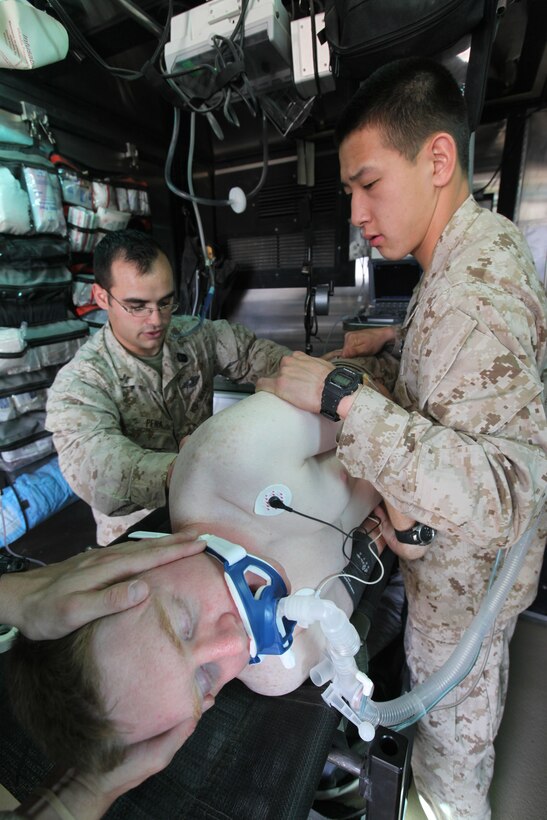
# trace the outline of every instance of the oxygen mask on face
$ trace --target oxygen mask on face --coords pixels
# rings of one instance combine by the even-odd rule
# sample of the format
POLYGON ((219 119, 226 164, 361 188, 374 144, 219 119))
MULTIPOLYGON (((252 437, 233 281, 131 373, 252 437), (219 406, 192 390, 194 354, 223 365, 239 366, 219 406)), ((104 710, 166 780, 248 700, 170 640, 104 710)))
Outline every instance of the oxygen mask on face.
POLYGON ((295 665, 290 650, 295 622, 281 616, 278 612, 279 601, 288 595, 287 587, 281 575, 270 563, 249 553, 242 547, 217 536, 206 534, 199 537, 208 543, 205 552, 223 564, 225 580, 242 620, 250 641, 250 664, 259 663, 264 655, 278 655, 286 667, 295 665), (249 581, 255 576, 265 582, 252 591, 249 581))

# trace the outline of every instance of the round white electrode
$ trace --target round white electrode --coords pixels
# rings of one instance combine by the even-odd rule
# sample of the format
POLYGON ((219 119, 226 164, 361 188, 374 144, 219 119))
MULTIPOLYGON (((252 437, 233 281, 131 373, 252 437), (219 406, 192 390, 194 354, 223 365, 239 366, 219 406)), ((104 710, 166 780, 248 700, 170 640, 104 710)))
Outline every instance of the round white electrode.
POLYGON ((280 499, 285 505, 290 506, 292 499, 292 492, 286 485, 280 484, 272 484, 260 491, 255 501, 254 511, 256 515, 269 516, 282 514, 285 510, 271 507, 268 500, 274 496, 280 499))

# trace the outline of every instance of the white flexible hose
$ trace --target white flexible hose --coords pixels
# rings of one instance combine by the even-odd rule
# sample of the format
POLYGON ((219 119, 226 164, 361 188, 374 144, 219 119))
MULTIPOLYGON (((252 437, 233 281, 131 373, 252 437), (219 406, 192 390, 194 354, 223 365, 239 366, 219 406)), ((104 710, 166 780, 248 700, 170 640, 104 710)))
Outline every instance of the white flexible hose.
POLYGON ((380 724, 388 727, 411 723, 417 720, 433 707, 440 699, 464 679, 473 667, 484 639, 492 629, 510 591, 518 577, 532 538, 536 531, 535 525, 526 532, 507 554, 502 570, 482 602, 477 614, 464 634, 460 642, 446 663, 426 680, 401 697, 385 702, 376 703, 368 700, 362 704, 360 715, 376 726, 380 724))
MULTIPOLYGON (((366 694, 361 697, 363 674, 359 672, 354 657, 360 646, 359 635, 343 611, 331 601, 304 594, 296 594, 280 600, 279 613, 305 627, 318 621, 328 643, 328 656, 309 672, 313 682, 320 687, 331 679, 336 693, 343 696, 357 712, 356 725, 376 727, 380 724, 387 727, 407 725, 419 719, 469 674, 475 662, 484 639, 493 628, 496 620, 518 576, 537 526, 532 526, 508 552, 502 570, 483 600, 477 614, 448 661, 425 681, 401 697, 385 702, 373 702, 366 694), (361 699, 360 705, 355 705, 356 691, 361 699)), ((337 708, 345 708, 346 704, 341 701, 337 708)))

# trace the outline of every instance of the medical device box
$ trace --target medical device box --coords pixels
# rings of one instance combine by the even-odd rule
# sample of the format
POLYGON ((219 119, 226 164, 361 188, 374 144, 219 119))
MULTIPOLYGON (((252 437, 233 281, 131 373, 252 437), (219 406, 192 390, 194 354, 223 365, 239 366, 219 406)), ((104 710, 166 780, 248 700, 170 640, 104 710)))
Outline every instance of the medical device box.
POLYGON ((291 40, 294 83, 301 94, 307 97, 315 96, 319 93, 334 90, 335 84, 330 68, 330 51, 326 39, 322 44, 316 34, 324 29, 324 11, 315 15, 315 38, 312 26, 312 17, 307 17, 291 21, 291 40), (316 59, 314 62, 314 50, 316 59))
MULTIPOLYGON (((246 71, 253 86, 267 87, 290 72, 291 52, 289 15, 280 0, 248 0, 244 22, 244 54, 246 71)), ((171 24, 170 41, 165 45, 164 54, 167 72, 194 67, 204 63, 213 63, 214 59, 212 40, 213 35, 230 38, 241 14, 242 0, 211 0, 205 3, 173 17, 171 24)))

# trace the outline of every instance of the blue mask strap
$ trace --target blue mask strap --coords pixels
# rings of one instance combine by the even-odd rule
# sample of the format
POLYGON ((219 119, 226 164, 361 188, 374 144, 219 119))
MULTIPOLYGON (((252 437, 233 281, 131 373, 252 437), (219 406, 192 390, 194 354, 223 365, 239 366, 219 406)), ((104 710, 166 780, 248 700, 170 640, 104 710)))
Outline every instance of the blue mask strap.
POLYGON ((237 607, 250 640, 250 663, 259 663, 262 655, 281 655, 288 651, 292 643, 295 622, 282 617, 277 616, 278 601, 288 595, 286 584, 277 570, 265 560, 248 553, 243 547, 216 536, 207 534, 199 537, 207 543, 206 552, 221 562, 224 567, 224 577, 237 607), (246 572, 252 572, 267 581, 253 595, 245 576, 246 572))

